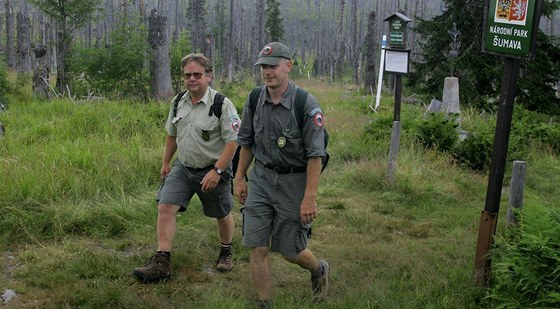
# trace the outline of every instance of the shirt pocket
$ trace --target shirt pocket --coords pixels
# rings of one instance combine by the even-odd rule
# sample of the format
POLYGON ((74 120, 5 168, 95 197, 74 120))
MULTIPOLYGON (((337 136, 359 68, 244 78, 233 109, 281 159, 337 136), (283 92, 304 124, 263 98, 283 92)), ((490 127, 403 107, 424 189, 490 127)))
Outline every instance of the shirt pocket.
POLYGON ((288 156, 292 156, 301 157, 305 151, 305 148, 303 142, 303 138, 302 131, 296 128, 286 128, 282 130, 282 135, 285 139, 285 146, 280 148, 282 153, 288 156))
POLYGON ((200 121, 194 124, 194 130, 195 130, 194 134, 197 140, 203 143, 213 140, 221 138, 221 134, 220 123, 218 118, 213 116, 211 119, 205 119, 208 120, 204 122, 200 121))

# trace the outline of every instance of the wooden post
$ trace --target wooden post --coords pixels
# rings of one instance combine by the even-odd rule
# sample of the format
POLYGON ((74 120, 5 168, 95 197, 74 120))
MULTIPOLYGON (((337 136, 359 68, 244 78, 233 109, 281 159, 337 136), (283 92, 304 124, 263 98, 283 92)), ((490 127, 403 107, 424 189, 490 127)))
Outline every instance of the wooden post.
POLYGON ((397 162, 400 139, 401 125, 400 121, 394 121, 392 129, 391 141, 390 145, 388 165, 386 181, 390 184, 394 182, 396 170, 396 162, 397 162))
POLYGON ((518 222, 516 216, 516 210, 521 210, 523 206, 523 198, 525 177, 527 164, 523 161, 514 161, 513 163, 512 176, 510 184, 508 207, 506 219, 506 227, 517 226, 518 222))
POLYGON ((502 79, 500 101, 495 132, 494 145, 491 161, 490 172, 484 211, 482 212, 477 243, 477 251, 475 255, 475 260, 474 279, 476 284, 481 285, 485 285, 491 264, 491 259, 488 254, 493 244, 493 237, 495 233, 497 221, 505 167, 505 160, 507 155, 515 95, 520 60, 507 57, 504 60, 504 73, 502 79))

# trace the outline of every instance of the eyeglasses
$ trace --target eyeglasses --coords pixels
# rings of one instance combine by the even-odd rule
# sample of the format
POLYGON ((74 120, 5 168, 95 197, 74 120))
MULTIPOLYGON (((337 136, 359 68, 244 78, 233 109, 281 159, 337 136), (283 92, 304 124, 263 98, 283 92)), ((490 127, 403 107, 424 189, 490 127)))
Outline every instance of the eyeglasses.
POLYGON ((201 73, 198 72, 194 73, 184 73, 183 76, 185 80, 189 80, 190 78, 194 76, 195 79, 197 80, 201 79, 204 73, 201 73))

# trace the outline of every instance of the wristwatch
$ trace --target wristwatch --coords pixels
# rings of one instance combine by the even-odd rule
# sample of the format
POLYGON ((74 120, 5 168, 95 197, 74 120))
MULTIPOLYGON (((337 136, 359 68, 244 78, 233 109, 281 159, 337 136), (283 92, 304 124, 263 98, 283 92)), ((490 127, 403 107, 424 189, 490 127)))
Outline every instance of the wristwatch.
POLYGON ((216 171, 217 174, 221 176, 223 172, 221 169, 215 166, 213 166, 213 170, 216 171))

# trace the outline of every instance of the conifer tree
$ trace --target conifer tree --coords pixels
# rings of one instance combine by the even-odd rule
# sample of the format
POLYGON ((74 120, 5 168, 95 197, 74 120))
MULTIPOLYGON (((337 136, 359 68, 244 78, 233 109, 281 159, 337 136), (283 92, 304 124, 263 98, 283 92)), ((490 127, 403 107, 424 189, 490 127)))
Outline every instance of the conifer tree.
MULTIPOLYGON (((415 30, 421 37, 420 42, 423 52, 423 61, 412 64, 413 70, 407 77, 409 85, 434 97, 441 97, 445 77, 449 76, 453 61, 455 76, 459 78, 461 104, 486 109, 496 110, 495 102, 500 93, 501 81, 503 73, 502 57, 481 53, 483 16, 483 1, 463 0, 444 0, 446 10, 440 15, 430 20, 419 20, 415 30), (460 32, 459 39, 461 43, 458 55, 454 60, 449 57, 450 53, 451 36, 449 33, 454 23, 460 32)), ((551 113, 560 113, 560 100, 556 97, 552 82, 560 80, 560 45, 540 31, 537 36, 536 56, 534 61, 522 60, 517 90, 517 100, 528 109, 551 113)), ((543 16, 550 16, 560 5, 559 1, 545 0, 543 16)))
POLYGON ((266 14, 265 31, 269 37, 269 41, 282 41, 284 33, 283 20, 280 16, 281 13, 279 8, 280 4, 277 0, 267 0, 266 10, 266 14))

